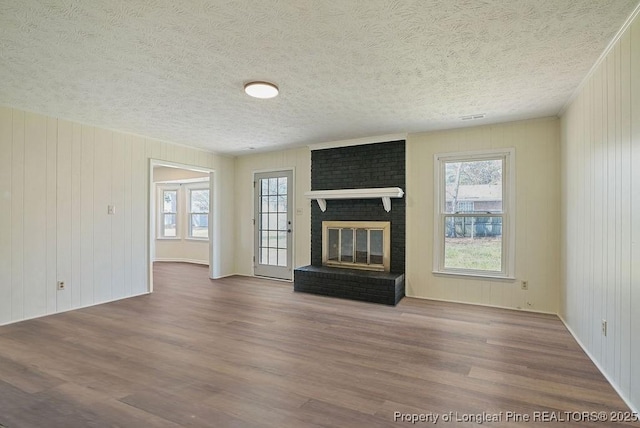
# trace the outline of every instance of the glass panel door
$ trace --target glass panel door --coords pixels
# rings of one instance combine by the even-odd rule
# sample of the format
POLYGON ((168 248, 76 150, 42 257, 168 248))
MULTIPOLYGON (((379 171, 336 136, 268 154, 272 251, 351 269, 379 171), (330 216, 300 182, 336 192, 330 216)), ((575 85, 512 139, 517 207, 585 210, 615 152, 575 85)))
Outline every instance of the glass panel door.
POLYGON ((256 173, 254 177, 255 201, 254 207, 255 213, 254 221, 255 225, 255 233, 254 270, 255 275, 292 280, 292 257, 291 250, 292 244, 291 197, 293 185, 292 171, 275 171, 266 173, 256 173))

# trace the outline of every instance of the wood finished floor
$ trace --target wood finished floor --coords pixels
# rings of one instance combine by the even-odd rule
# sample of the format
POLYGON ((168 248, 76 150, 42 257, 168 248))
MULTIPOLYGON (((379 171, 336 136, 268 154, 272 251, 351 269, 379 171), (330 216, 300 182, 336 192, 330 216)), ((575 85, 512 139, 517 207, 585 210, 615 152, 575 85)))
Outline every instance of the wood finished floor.
MULTIPOLYGON (((205 267, 187 264, 159 263, 154 267, 155 293, 148 295, 0 327, 0 425, 10 428, 39 427, 380 427, 412 425, 406 422, 394 422, 394 412, 443 414, 457 411, 459 420, 466 414, 511 412, 533 416, 535 412, 629 410, 555 316, 405 298, 396 308, 292 292, 292 284, 239 276, 210 281, 205 267)), ((622 426, 626 424, 554 423, 506 423, 484 422, 481 426, 622 426)), ((438 421, 437 427, 472 427, 475 423, 438 421)))

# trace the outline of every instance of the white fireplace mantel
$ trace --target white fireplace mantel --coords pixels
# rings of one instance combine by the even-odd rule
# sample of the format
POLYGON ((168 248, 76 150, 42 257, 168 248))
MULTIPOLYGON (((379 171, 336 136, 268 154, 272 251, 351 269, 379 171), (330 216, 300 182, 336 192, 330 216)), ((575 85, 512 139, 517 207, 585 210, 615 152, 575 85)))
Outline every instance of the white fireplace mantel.
POLYGON ((326 200, 337 199, 372 199, 381 198, 385 210, 390 213, 391 207, 391 198, 399 198, 403 197, 404 193, 402 189, 398 187, 389 187, 385 188, 374 188, 352 189, 323 190, 311 191, 305 192, 305 196, 312 200, 316 200, 322 212, 326 212, 326 200))

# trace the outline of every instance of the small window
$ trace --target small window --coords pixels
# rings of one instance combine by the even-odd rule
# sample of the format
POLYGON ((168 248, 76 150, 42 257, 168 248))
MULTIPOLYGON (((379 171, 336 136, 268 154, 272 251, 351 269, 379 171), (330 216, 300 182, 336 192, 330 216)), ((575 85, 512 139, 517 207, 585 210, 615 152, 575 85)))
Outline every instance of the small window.
POLYGON ((505 150, 435 155, 435 207, 434 272, 440 273, 507 278, 512 278, 514 273, 515 211, 514 176, 513 172, 514 150, 505 150))
POLYGON ((163 189, 161 192, 162 198, 161 202, 160 225, 160 236, 167 238, 174 238, 178 236, 177 223, 177 197, 178 193, 177 190, 169 190, 163 189))
POLYGON ((208 239, 209 200, 209 189, 200 189, 192 188, 188 190, 188 207, 189 229, 189 238, 204 239, 208 239))

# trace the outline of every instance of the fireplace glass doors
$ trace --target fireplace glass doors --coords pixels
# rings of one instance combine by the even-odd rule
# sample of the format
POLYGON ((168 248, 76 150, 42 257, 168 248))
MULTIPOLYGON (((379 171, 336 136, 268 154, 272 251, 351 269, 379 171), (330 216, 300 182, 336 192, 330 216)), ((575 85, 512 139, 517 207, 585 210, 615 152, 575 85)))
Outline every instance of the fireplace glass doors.
POLYGON ((389 251, 390 243, 390 222, 358 222, 324 221, 322 238, 323 250, 323 265, 330 266, 381 271, 389 271, 390 263, 389 251))

